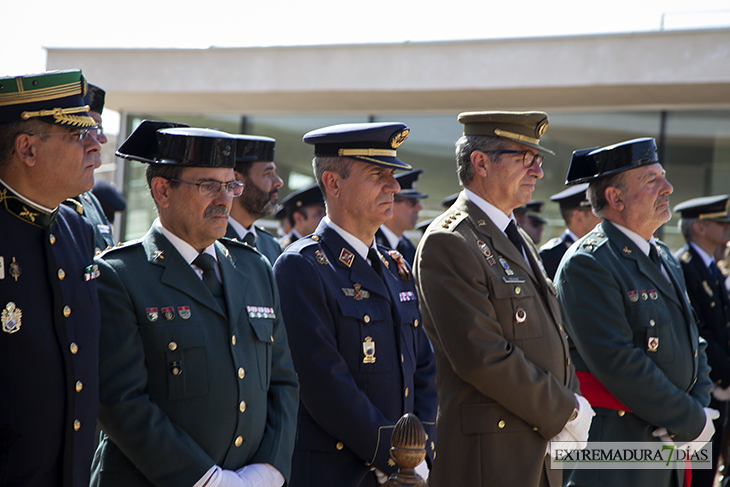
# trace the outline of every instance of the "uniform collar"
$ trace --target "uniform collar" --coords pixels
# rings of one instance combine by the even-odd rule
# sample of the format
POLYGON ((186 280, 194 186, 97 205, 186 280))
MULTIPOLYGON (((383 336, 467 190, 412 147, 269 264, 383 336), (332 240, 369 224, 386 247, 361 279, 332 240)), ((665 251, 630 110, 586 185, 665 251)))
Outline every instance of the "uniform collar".
MULTIPOLYGON (((323 219, 327 225, 331 228, 342 238, 367 262, 368 251, 369 247, 356 237, 336 224, 326 215, 323 219)), ((375 239, 373 238, 372 246, 375 247, 375 239)))
POLYGON ((243 241, 243 239, 247 233, 252 233, 256 241, 257 235, 255 224, 251 223, 250 229, 247 229, 236 220, 229 216, 228 221, 230 226, 231 225, 241 241, 243 241))
POLYGON ((4 203, 7 211, 22 220, 32 225, 46 229, 50 228, 54 223, 58 213, 58 207, 51 209, 34 202, 18 193, 6 183, 0 179, 0 203, 4 203))
POLYGON ((380 229, 387 240, 391 249, 396 249, 400 241, 400 237, 399 237, 393 232, 383 224, 380 227, 380 229))
POLYGON ((708 254, 703 250, 695 244, 693 242, 689 242, 690 247, 700 256, 703 262, 708 269, 714 261, 714 257, 708 254))
POLYGON ((464 191, 468 199, 487 215, 497 228, 506 235, 505 230, 514 217, 513 213, 507 215, 502 211, 479 196, 470 190, 465 188, 464 191))
POLYGON ((652 235, 648 241, 644 239, 639 235, 631 230, 618 224, 614 222, 611 222, 614 226, 630 239, 631 241, 635 243, 644 254, 644 255, 649 256, 650 246, 657 243, 652 235))
MULTIPOLYGON (((189 244, 174 234, 162 225, 158 217, 156 218, 153 223, 154 228, 165 236, 188 264, 192 264, 193 260, 199 256, 198 251, 189 244)), ((217 257, 214 244, 213 243, 202 252, 212 256, 217 263, 217 257)))

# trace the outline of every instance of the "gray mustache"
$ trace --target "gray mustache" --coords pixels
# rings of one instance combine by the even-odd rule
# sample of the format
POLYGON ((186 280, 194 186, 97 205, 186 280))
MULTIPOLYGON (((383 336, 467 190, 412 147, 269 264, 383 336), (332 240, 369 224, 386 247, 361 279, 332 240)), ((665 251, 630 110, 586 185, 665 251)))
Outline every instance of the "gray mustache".
POLYGON ((229 212, 227 208, 222 206, 212 206, 207 208, 204 214, 204 217, 207 217, 219 215, 228 216, 229 212))

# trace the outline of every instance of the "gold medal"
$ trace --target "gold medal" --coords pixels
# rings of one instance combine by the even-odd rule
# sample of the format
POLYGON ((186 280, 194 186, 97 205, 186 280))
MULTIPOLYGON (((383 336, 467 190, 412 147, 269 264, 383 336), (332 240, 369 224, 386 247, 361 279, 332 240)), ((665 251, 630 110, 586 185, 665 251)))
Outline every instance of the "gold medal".
POLYGON ((376 359, 375 354, 375 344, 373 340, 372 342, 372 337, 368 336, 365 339, 362 345, 364 354, 363 363, 368 364, 375 363, 376 359))

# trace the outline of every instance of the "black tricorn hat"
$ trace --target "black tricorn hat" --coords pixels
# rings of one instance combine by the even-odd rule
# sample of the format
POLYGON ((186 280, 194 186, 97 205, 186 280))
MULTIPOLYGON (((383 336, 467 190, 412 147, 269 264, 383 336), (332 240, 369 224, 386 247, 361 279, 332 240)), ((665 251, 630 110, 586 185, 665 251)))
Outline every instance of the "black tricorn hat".
POLYGON ((565 210, 581 208, 585 207, 590 209, 590 204, 586 196, 586 190, 590 184, 586 183, 581 183, 570 187, 558 193, 551 196, 550 200, 558 203, 561 210, 565 210))
POLYGON ((610 175, 647 165, 658 163, 656 141, 652 138, 638 138, 595 149, 584 149, 573 154, 566 178, 566 184, 573 184, 591 181, 599 177, 610 175))
POLYGON ((234 168, 235 162, 236 140, 234 136, 222 131, 202 128, 191 128, 186 125, 168 122, 150 121, 143 121, 125 141, 116 153, 117 156, 146 163, 159 164, 169 164, 196 167, 217 167, 234 168))
POLYGON ((105 91, 97 86, 92 84, 88 84, 87 94, 84 97, 84 103, 90 107, 89 110, 97 113, 101 114, 103 111, 105 100, 105 91))
POLYGON ((275 139, 268 137, 239 134, 231 134, 236 140, 236 155, 235 157, 236 163, 255 162, 269 162, 274 160, 275 139))

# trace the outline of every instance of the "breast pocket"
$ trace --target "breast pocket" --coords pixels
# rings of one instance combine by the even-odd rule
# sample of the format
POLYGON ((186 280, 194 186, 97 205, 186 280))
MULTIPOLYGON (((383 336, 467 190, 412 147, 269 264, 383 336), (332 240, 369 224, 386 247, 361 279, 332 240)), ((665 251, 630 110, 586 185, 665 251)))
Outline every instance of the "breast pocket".
POLYGON ((384 299, 371 296, 368 300, 357 301, 340 299, 338 303, 341 313, 346 319, 340 330, 338 340, 341 352, 346 358, 350 364, 351 369, 367 374, 392 372, 392 359, 397 356, 395 330, 390 304, 384 299))
POLYGON ((634 346, 643 350, 654 362, 661 363, 674 361, 675 356, 675 344, 677 339, 674 335, 674 330, 671 325, 672 319, 666 308, 660 306, 644 304, 640 302, 630 308, 627 314, 628 319, 632 326, 634 346))
POLYGON ((540 314, 537 308, 536 292, 532 283, 525 279, 520 282, 515 281, 507 282, 502 278, 493 275, 490 279, 494 299, 493 305, 503 327, 507 327, 507 323, 511 323, 512 336, 514 340, 524 340, 542 337, 544 325, 540 320, 540 314))
POLYGON ((168 391, 168 401, 176 401, 205 395, 208 391, 208 379, 206 353, 206 336, 202 327, 192 323, 181 326, 147 326, 140 329, 141 336, 145 344, 148 369, 149 391, 168 391))
POLYGON ((270 319, 254 318, 248 318, 253 329, 256 340, 255 346, 257 362, 262 390, 268 390, 270 381, 273 339, 273 323, 270 319))

